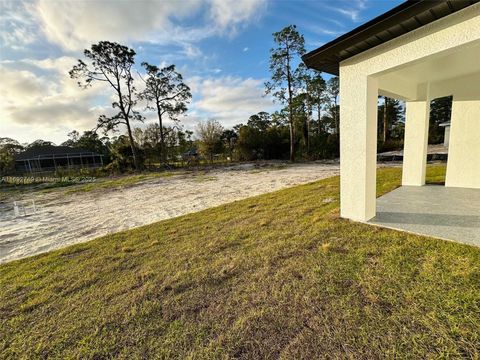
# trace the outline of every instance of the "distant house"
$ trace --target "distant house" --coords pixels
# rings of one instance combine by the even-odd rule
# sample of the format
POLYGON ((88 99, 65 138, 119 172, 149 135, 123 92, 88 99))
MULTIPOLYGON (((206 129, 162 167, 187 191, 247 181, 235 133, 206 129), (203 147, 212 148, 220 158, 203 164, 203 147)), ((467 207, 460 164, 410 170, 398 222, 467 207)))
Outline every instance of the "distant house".
POLYGON ((451 123, 449 120, 448 122, 444 122, 439 124, 440 127, 444 127, 445 132, 444 133, 444 146, 447 147, 449 146, 450 132, 451 123))
POLYGON ((36 147, 27 150, 15 156, 15 169, 17 173, 31 173, 52 172, 61 169, 96 168, 103 166, 103 160, 102 155, 86 150, 64 146, 55 146, 50 145, 46 146, 36 147))
POLYGON ((196 160, 198 159, 199 155, 196 149, 190 149, 181 155, 183 161, 187 161, 196 160))

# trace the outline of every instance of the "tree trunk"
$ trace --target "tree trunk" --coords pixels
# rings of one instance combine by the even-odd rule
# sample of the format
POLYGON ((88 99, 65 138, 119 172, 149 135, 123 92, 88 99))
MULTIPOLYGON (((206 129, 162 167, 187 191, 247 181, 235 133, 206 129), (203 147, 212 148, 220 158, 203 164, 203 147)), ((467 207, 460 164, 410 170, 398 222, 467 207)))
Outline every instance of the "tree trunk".
POLYGON ((295 137, 294 120, 293 107, 292 100, 293 102, 292 86, 292 82, 290 70, 290 55, 288 45, 287 48, 287 73, 288 95, 289 116, 290 128, 290 161, 295 163, 295 137))
POLYGON ((384 101, 383 118, 383 142, 384 144, 387 140, 388 136, 388 98, 386 97, 384 97, 384 101))
POLYGON ((306 114, 303 126, 303 139, 305 146, 305 155, 308 156, 309 154, 309 150, 310 146, 309 141, 310 123, 310 119, 308 115, 309 112, 306 112, 306 114))
POLYGON ((163 127, 162 115, 159 108, 157 103, 157 112, 159 121, 160 133, 160 153, 161 151, 160 157, 160 161, 162 165, 164 164, 166 160, 165 153, 165 140, 164 136, 163 127))
POLYGON ((290 160, 291 162, 295 162, 295 138, 293 122, 293 117, 291 113, 291 109, 290 108, 289 115, 289 120, 290 140, 290 160))
POLYGON ((310 134, 310 120, 311 119, 307 118, 306 129, 306 138, 307 154, 311 153, 310 152, 310 138, 309 140, 310 134))
POLYGON ((133 157, 134 162, 135 170, 140 170, 140 166, 138 156, 137 151, 133 137, 129 121, 127 118, 126 122, 128 133, 129 139, 133 157))
POLYGON ((140 170, 140 165, 138 157, 137 151, 132 133, 129 119, 130 107, 129 105, 128 112, 124 105, 122 93, 120 89, 120 80, 118 76, 116 77, 117 85, 117 90, 119 101, 119 107, 122 114, 124 118, 127 129, 131 148, 134 162, 134 166, 136 171, 140 170))
POLYGON ((337 137, 339 137, 339 121, 338 110, 337 101, 335 98, 334 107, 335 105, 334 112, 335 130, 337 137))
POLYGON ((290 134, 290 160, 291 162, 295 162, 295 135, 294 122, 294 118, 292 101, 293 95, 292 97, 291 83, 290 74, 288 69, 288 90, 289 98, 288 102, 289 106, 289 112, 290 134))
POLYGON ((316 105, 318 106, 317 114, 318 118, 317 131, 317 135, 320 135, 323 129, 322 130, 321 117, 321 106, 320 104, 316 105))

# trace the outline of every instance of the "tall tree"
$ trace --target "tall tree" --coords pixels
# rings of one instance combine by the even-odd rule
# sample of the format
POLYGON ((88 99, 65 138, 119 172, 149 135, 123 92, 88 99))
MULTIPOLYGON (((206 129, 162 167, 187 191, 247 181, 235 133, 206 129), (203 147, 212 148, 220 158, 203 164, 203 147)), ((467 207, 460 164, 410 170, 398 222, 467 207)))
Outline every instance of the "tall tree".
POLYGON ((131 122, 134 120, 143 121, 141 115, 133 109, 136 104, 134 81, 132 74, 132 70, 134 63, 135 51, 127 47, 114 42, 102 41, 91 46, 91 50, 85 49, 84 53, 87 63, 80 59, 77 64, 69 72, 71 78, 78 79, 78 85, 83 88, 87 88, 96 82, 100 82, 108 84, 114 91, 117 100, 112 103, 113 109, 118 109, 118 113, 113 116, 109 117, 105 115, 101 115, 98 120, 97 128, 103 128, 105 132, 117 129, 119 125, 126 125, 128 136, 135 167, 138 170, 140 166, 139 158, 133 136, 131 122))
POLYGON ((333 121, 334 126, 334 132, 338 137, 339 133, 339 108, 338 104, 339 90, 339 77, 332 77, 327 81, 326 92, 327 96, 329 100, 329 104, 327 105, 327 109, 331 116, 333 121))
POLYGON ((431 101, 430 108, 429 136, 429 143, 433 144, 442 143, 444 140, 444 128, 438 125, 444 122, 450 122, 451 118, 452 102, 452 96, 448 96, 446 97, 438 98, 431 101))
POLYGON ((313 110, 313 105, 312 98, 309 92, 313 75, 311 70, 307 69, 305 65, 302 62, 298 67, 295 73, 301 83, 302 92, 299 92, 293 99, 293 106, 295 117, 296 128, 300 130, 302 140, 304 156, 309 156, 310 150, 310 135, 313 110))
POLYGON ((147 141, 145 132, 142 128, 138 127, 137 127, 133 129, 132 133, 134 140, 136 146, 141 149, 144 149, 145 146, 147 141))
MULTIPOLYGON (((404 109, 400 101, 392 98, 384 97, 383 104, 378 107, 378 131, 379 139, 384 143, 391 139, 392 131, 395 127, 399 131, 399 129, 397 125, 404 120, 404 109)), ((399 135, 397 130, 395 134, 396 138, 399 135)))
POLYGON ((160 142, 160 131, 159 124, 157 123, 152 123, 148 125, 147 125, 144 131, 144 135, 146 139, 146 140, 150 145, 153 148, 158 148, 158 146, 160 142))
POLYGON ((13 139, 6 137, 0 137, 0 175, 5 175, 9 173, 13 173, 15 166, 14 156, 22 151, 24 148, 19 142, 13 139))
POLYGON ((204 154, 209 157, 211 163, 213 163, 213 157, 215 153, 221 151, 222 143, 222 136, 224 129, 218 121, 211 119, 205 122, 199 122, 196 126, 197 134, 200 140, 200 151, 204 154))
POLYGON ((108 160, 110 156, 109 152, 109 148, 108 148, 110 140, 107 136, 100 137, 96 131, 89 130, 84 132, 78 139, 74 146, 74 147, 83 149, 98 153, 104 155, 104 160, 108 160))
POLYGON ((193 151, 194 148, 193 131, 188 130, 182 131, 184 130, 179 130, 177 131, 178 143, 178 155, 183 158, 186 153, 190 151, 193 151))
POLYGON ((221 137, 224 148, 226 151, 229 157, 230 162, 233 158, 233 155, 237 140, 238 140, 238 135, 235 130, 231 129, 228 129, 224 130, 221 137))
POLYGON ((389 116, 388 116, 390 105, 389 107, 390 100, 389 98, 385 96, 384 99, 383 118, 383 128, 382 137, 384 144, 387 140, 389 135, 389 116))
POLYGON ((256 114, 250 116, 249 121, 248 119, 247 125, 251 127, 256 128, 261 131, 265 131, 270 126, 271 122, 271 117, 269 113, 263 111, 256 114))
POLYGON ((299 74, 294 67, 295 60, 305 53, 304 38, 297 30, 295 25, 290 25, 278 32, 273 33, 274 41, 277 47, 270 49, 270 63, 271 81, 265 83, 267 95, 271 93, 280 102, 287 105, 288 109, 289 126, 290 134, 290 160, 295 162, 295 137, 294 114, 293 98, 300 89, 302 84, 299 74))
POLYGON ((320 72, 313 72, 315 73, 310 73, 306 80, 306 90, 307 90, 309 106, 316 112, 317 116, 316 132, 318 136, 325 131, 321 118, 322 114, 322 109, 326 101, 326 83, 322 76, 320 72))
POLYGON ((310 144, 309 140, 310 134, 310 125, 312 112, 311 109, 308 93, 300 93, 293 98, 293 106, 295 117, 294 121, 296 130, 297 128, 300 132, 301 138, 303 146, 303 152, 304 156, 308 156, 310 149, 310 144))
POLYGON ((44 147, 55 146, 55 145, 53 142, 47 141, 40 139, 38 139, 34 141, 26 146, 27 149, 38 148, 44 147))
POLYGON ((183 78, 181 74, 175 71, 175 66, 171 65, 160 69, 156 66, 144 62, 142 65, 146 70, 147 76, 144 80, 146 85, 145 89, 139 96, 147 101, 147 108, 156 111, 158 117, 160 133, 161 160, 165 161, 165 136, 163 122, 165 114, 173 121, 178 122, 178 116, 187 111, 187 105, 190 101, 192 96, 189 87, 183 82, 183 78))

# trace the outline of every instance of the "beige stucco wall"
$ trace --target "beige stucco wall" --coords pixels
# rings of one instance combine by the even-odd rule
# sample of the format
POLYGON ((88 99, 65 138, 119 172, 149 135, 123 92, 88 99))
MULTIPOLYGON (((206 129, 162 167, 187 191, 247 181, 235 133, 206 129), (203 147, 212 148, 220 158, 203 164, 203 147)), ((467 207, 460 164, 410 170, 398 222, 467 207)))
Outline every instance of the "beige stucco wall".
POLYGON ((426 159, 428 143, 429 113, 430 107, 429 101, 423 100, 417 101, 406 101, 406 119, 405 128, 404 151, 402 179, 402 184, 410 186, 420 186, 425 184, 426 166, 426 159))
POLYGON ((376 186, 375 182, 376 174, 377 119, 377 101, 378 85, 376 79, 370 77, 365 82, 356 72, 347 72, 340 83, 340 94, 348 94, 348 96, 341 95, 340 118, 340 129, 341 139, 340 143, 341 181, 341 216, 359 221, 375 216, 376 202, 376 186), (355 91, 351 91, 351 85, 355 83, 355 91), (347 111, 351 109, 356 111, 347 111))
MULTIPOLYGON (((431 98, 429 81, 409 79, 399 76, 395 77, 395 70, 399 73, 406 68, 427 60, 457 52, 462 49, 480 43, 480 3, 458 12, 341 62, 340 67, 340 123, 341 143, 340 150, 341 172, 341 216, 355 220, 366 221, 375 216, 376 151, 377 97, 379 93, 384 93, 412 101, 412 106, 407 105, 407 131, 406 147, 407 160, 404 165, 405 183, 411 180, 414 185, 421 185, 424 181, 424 157, 426 156, 425 131, 419 135, 415 132, 426 128, 425 123, 428 117, 425 103, 417 102, 421 100, 429 102, 431 98)), ((442 72, 436 71, 431 74, 431 81, 439 83, 449 79, 442 79, 442 72)), ((462 105, 455 105, 455 112, 465 114, 467 110, 462 110, 462 105)), ((452 127, 451 142, 457 131, 452 127)), ((466 126, 457 121, 457 129, 466 126)), ((463 71, 460 63, 457 70, 463 71)))
POLYGON ((480 100, 455 100, 455 94, 452 106, 452 118, 450 132, 450 138, 446 180, 446 186, 453 187, 480 188, 480 100))

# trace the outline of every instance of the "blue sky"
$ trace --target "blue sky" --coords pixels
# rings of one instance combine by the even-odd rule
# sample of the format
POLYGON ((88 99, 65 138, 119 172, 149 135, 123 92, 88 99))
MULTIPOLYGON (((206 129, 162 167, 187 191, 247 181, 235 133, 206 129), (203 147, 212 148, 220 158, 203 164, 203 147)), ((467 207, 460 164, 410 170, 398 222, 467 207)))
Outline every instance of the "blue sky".
MULTIPOLYGON (((98 85, 86 91, 79 89, 66 73, 81 55, 84 48, 100 40, 117 41, 136 49, 138 65, 143 61, 161 65, 175 64, 192 90, 193 98, 188 114, 182 122, 186 128, 193 129, 197 122, 209 118, 216 118, 226 127, 247 121, 249 115, 263 110, 272 112, 279 106, 263 95, 263 84, 269 77, 268 67, 269 49, 273 46, 272 33, 294 23, 305 37, 307 51, 312 50, 401 3, 399 0, 334 0, 312 1, 288 0, 243 0, 113 1, 70 1, 52 0, 18 1, 0 0, 0 110, 0 137, 8 136, 27 143, 40 138, 58 143, 65 141, 67 133, 74 129, 81 131, 93 128, 99 115, 111 111, 108 90, 98 85)), ((145 113, 147 123, 156 120, 153 114, 145 113)))

